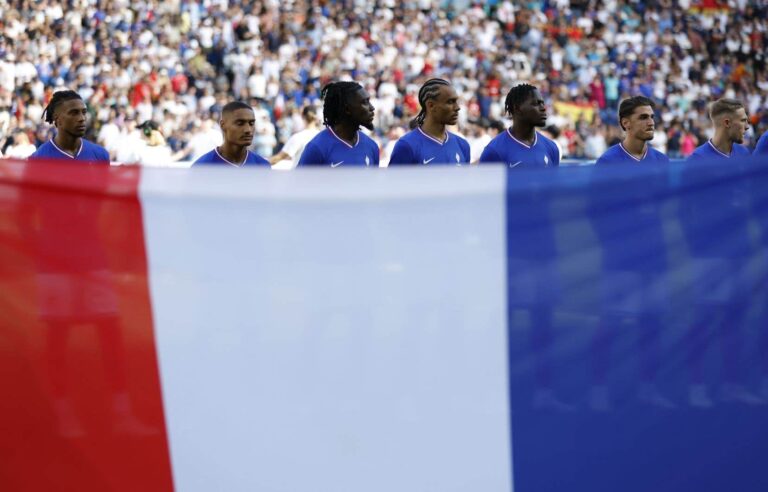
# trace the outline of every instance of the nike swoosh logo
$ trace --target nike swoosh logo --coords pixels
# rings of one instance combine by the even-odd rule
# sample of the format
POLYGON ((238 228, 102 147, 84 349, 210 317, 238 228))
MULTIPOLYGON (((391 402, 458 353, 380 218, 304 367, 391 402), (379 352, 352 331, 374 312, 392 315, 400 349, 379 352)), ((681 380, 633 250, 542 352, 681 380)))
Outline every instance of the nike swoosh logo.
POLYGON ((337 163, 331 163, 331 167, 334 168, 342 164, 344 162, 342 161, 341 161, 337 163))
POLYGON ((512 168, 513 168, 521 164, 522 162, 523 161, 518 161, 513 164, 510 164, 509 167, 512 168))
POLYGON ((423 159, 423 164, 425 165, 429 163, 430 162, 436 158, 434 157, 432 157, 432 158, 424 160, 423 159))

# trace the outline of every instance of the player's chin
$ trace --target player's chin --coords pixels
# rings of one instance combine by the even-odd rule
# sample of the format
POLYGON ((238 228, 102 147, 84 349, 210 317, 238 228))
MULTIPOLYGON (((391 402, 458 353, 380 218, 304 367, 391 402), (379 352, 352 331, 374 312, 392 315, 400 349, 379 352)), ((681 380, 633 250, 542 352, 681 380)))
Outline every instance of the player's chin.
POLYGON ((362 126, 371 131, 373 131, 374 127, 373 119, 369 121, 363 122, 362 126))

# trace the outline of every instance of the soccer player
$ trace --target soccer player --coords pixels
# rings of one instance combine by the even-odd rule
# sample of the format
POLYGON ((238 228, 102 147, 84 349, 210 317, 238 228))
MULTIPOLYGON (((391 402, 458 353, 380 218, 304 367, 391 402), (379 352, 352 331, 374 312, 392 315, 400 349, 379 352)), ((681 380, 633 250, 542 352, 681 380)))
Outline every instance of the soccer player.
POLYGON ((506 131, 496 136, 485 148, 480 158, 480 163, 504 163, 511 168, 538 168, 559 166, 560 160, 560 151, 554 142, 540 133, 535 129, 546 126, 547 110, 542 96, 537 88, 528 84, 521 84, 511 88, 505 99, 505 110, 512 117, 513 125, 506 131))
POLYGON ((470 147, 468 142, 463 138, 446 130, 446 126, 456 124, 460 110, 457 93, 450 83, 443 79, 433 78, 424 83, 418 92, 418 99, 421 109, 415 120, 415 128, 399 139, 395 145, 389 162, 390 166, 398 165, 433 164, 452 164, 457 165, 468 164, 470 159, 470 147))
POLYGON ((321 91, 321 96, 324 102, 323 109, 323 118, 326 128, 318 133, 306 146, 299 160, 298 166, 313 165, 336 167, 343 166, 379 166, 379 148, 375 141, 360 131, 360 125, 373 131, 374 108, 371 103, 369 95, 360 84, 349 81, 328 83, 321 91))
POLYGON ((312 106, 306 106, 302 111, 302 117, 306 125, 305 129, 293 134, 285 143, 281 151, 276 154, 269 159, 274 169, 286 170, 295 168, 302 153, 308 142, 318 134, 321 129, 320 127, 315 108, 312 106))
POLYGON ((734 99, 723 98, 714 102, 710 108, 710 117, 714 125, 714 136, 702 145, 696 148, 686 161, 687 162, 727 158, 739 156, 749 156, 750 152, 747 147, 743 145, 744 137, 748 128, 748 117, 743 103, 734 99))
POLYGON ((64 159, 109 164, 110 160, 108 151, 102 147, 83 138, 87 130, 88 114, 86 105, 79 94, 70 90, 63 90, 54 93, 49 103, 43 111, 43 117, 46 122, 53 125, 56 129, 56 136, 40 146, 29 158, 34 159, 64 159))
POLYGON ((759 139, 754 150, 753 155, 758 156, 768 156, 768 131, 766 131, 759 139))
POLYGON ((761 404, 762 400, 748 391, 742 381, 740 357, 742 353, 745 314, 749 308, 750 277, 752 273, 749 260, 754 253, 750 233, 749 186, 743 179, 732 179, 742 162, 732 157, 745 157, 751 154, 742 143, 749 124, 744 105, 738 100, 721 98, 710 105, 710 117, 714 126, 714 136, 688 156, 682 178, 686 191, 681 197, 680 212, 681 225, 691 256, 690 282, 695 307, 693 319, 687 334, 691 380, 688 397, 690 406, 707 408, 714 404, 703 378, 704 357, 709 336, 716 334, 722 349, 723 382, 719 396, 725 401, 749 404, 761 404))
MULTIPOLYGON (((557 265, 557 245, 549 211, 548 196, 537 184, 539 176, 522 173, 516 177, 517 189, 508 195, 506 220, 508 233, 515 239, 507 243, 508 302, 512 309, 526 311, 530 335, 529 344, 535 358, 534 367, 535 388, 532 403, 533 408, 560 411, 571 410, 570 405, 563 403, 555 393, 551 379, 550 355, 553 341, 552 331, 554 306, 560 299, 560 281, 557 265)), ((545 125, 547 117, 546 105, 538 89, 528 84, 521 84, 512 88, 505 98, 505 109, 513 121, 512 127, 499 134, 490 141, 481 154, 480 163, 503 163, 515 170, 553 168, 559 166, 560 153, 555 143, 535 130, 545 125)))
POLYGON ((644 96, 634 96, 621 101, 619 108, 619 125, 625 133, 622 141, 606 150, 596 163, 594 187, 589 208, 592 223, 602 246, 601 303, 601 317, 597 331, 592 341, 592 371, 593 383, 590 390, 589 403, 592 409, 598 411, 609 411, 614 407, 607 383, 611 352, 616 336, 632 336, 637 347, 640 383, 636 396, 640 403, 663 409, 673 408, 675 404, 661 394, 656 383, 659 362, 658 357, 663 314, 667 308, 667 274, 666 245, 655 193, 665 185, 664 172, 653 170, 654 166, 665 166, 669 161, 667 156, 647 144, 655 137, 654 102, 644 96), (613 166, 624 166, 625 185, 621 190, 606 190, 601 184, 602 171, 613 166), (626 332, 622 327, 628 322, 636 329, 626 332))
POLYGON ((192 165, 227 165, 236 167, 251 166, 269 166, 269 162, 261 156, 248 150, 253 140, 255 123, 255 117, 253 109, 246 103, 239 101, 233 101, 225 105, 222 109, 221 118, 219 122, 224 140, 223 144, 198 158, 192 165))
POLYGON ((655 128, 654 114, 655 104, 648 98, 641 96, 634 96, 621 101, 619 108, 619 125, 626 134, 622 142, 611 147, 597 159, 596 165, 601 165, 615 163, 668 163, 669 159, 665 154, 649 146, 648 142, 653 139, 655 128))

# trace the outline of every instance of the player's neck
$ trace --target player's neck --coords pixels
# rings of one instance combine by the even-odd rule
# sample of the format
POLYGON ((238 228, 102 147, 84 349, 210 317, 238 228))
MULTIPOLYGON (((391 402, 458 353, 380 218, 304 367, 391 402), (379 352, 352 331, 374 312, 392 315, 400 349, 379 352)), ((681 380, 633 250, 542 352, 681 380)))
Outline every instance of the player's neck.
POLYGON ((57 132, 57 133, 53 140, 57 147, 62 150, 73 156, 75 156, 79 150, 82 143, 81 138, 64 132, 57 132))
POLYGON ((225 142, 217 149, 223 158, 230 162, 237 164, 241 164, 245 161, 247 154, 247 146, 237 145, 232 144, 227 142, 225 142))
POLYGON ((428 118, 426 118, 420 128, 424 133, 433 138, 439 141, 444 142, 447 136, 446 125, 433 121, 428 118))
POLYGON ((359 126, 342 123, 340 123, 331 127, 332 131, 336 134, 336 136, 343 140, 352 146, 356 145, 358 137, 358 132, 359 126))
POLYGON ((647 145, 646 141, 634 138, 627 137, 622 141, 622 145, 627 152, 636 157, 640 159, 645 155, 647 145))
POLYGON ((533 145, 536 139, 536 127, 532 125, 528 125, 520 122, 515 122, 509 131, 513 137, 518 140, 529 145, 533 145))
POLYGON ((730 155, 733 147, 733 143, 724 132, 717 132, 717 130, 711 140, 712 144, 721 152, 726 155, 730 155))

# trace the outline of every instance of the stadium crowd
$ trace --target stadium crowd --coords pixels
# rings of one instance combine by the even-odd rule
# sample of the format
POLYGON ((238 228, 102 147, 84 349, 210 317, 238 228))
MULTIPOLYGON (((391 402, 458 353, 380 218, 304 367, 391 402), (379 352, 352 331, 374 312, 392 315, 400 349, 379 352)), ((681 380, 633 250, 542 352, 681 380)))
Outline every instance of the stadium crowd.
POLYGON ((616 113, 618 102, 626 96, 645 95, 657 103, 659 123, 653 145, 673 158, 686 156, 712 135, 706 104, 719 97, 737 98, 745 103, 752 128, 745 143, 752 144, 768 127, 768 72, 765 59, 768 42, 768 3, 762 0, 697 1, 549 0, 527 2, 448 0, 315 0, 199 1, 0 0, 0 151, 6 156, 23 157, 50 138, 53 129, 40 118, 53 92, 64 87, 77 91, 88 103, 92 120, 87 138, 103 145, 117 162, 193 160, 222 142, 217 124, 223 105, 234 98, 246 101, 255 109, 256 125, 253 150, 263 156, 276 155, 289 137, 307 126, 301 111, 308 105, 320 107, 319 90, 331 80, 357 80, 367 89, 377 113, 372 136, 383 150, 382 163, 419 109, 417 94, 422 82, 437 76, 452 81, 463 106, 457 128, 471 144, 474 161, 503 121, 503 97, 510 86, 527 81, 540 88, 550 112, 547 130, 559 144, 566 159, 594 159, 620 139, 616 113), (149 120, 157 123, 148 131, 139 125, 149 120))

